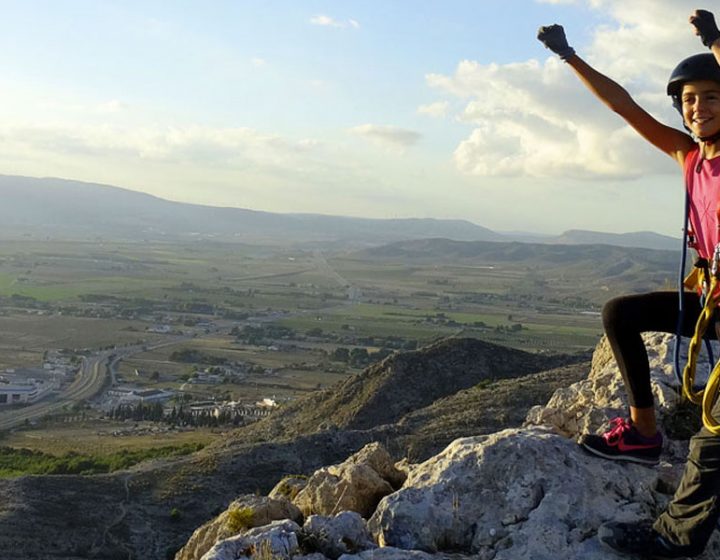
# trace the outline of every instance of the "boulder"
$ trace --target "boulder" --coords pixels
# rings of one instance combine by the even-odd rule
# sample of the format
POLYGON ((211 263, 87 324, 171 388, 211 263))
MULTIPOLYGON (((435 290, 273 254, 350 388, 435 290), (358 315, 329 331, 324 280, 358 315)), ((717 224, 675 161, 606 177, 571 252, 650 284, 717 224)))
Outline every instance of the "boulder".
POLYGON ((267 525, 249 530, 245 534, 237 535, 219 542, 212 547, 200 560, 236 560, 240 558, 263 560, 289 560, 300 554, 297 535, 301 528, 295 522, 288 520, 274 521, 267 525))
MULTIPOLYGON (((591 370, 586 379, 556 391, 545 406, 532 407, 526 418, 524 426, 552 426, 559 434, 575 438, 584 433, 598 433, 604 431, 609 420, 617 416, 628 417, 627 398, 622 377, 614 359, 608 341, 604 336, 594 352, 591 370)), ((645 333, 644 339, 649 358, 652 390, 655 399, 658 421, 661 426, 672 425, 672 416, 677 413, 680 403, 679 386, 674 373, 674 355, 675 339, 673 335, 658 333, 645 333)), ((666 457, 674 463, 683 463, 687 452, 687 442, 666 438, 666 457)), ((707 354, 704 350, 699 356, 696 380, 703 383, 707 380, 708 368, 707 354)), ((685 364, 688 341, 684 340, 681 349, 681 368, 685 364)), ((714 355, 719 356, 716 345, 714 355)), ((690 436, 691 430, 683 440, 690 436)))
POLYGON ((245 495, 233 501, 227 509, 217 517, 196 529, 185 546, 175 555, 175 560, 198 560, 218 542, 243 532, 250 528, 265 526, 276 520, 290 519, 298 522, 302 520, 302 515, 298 508, 284 498, 272 498, 253 495, 245 495))
POLYGON ((668 498, 655 490, 659 477, 657 471, 640 466, 619 464, 587 456, 572 441, 544 428, 529 428, 503 431, 492 435, 456 440, 443 452, 415 468, 401 490, 383 499, 368 524, 379 545, 430 552, 453 550, 475 555, 482 559, 508 560, 522 558, 536 558, 606 560, 615 557, 601 548, 597 540, 592 538, 600 524, 611 519, 640 519, 655 515, 668 498))
POLYGON ((305 546, 311 545, 315 549, 331 559, 336 559, 344 554, 352 554, 377 548, 364 519, 356 512, 346 511, 332 517, 313 515, 308 518, 303 527, 303 535, 305 546))
POLYGON ((284 498, 292 501, 297 495, 308 483, 308 477, 304 476, 287 476, 279 481, 267 496, 271 498, 284 498))
POLYGON ((306 486, 298 493, 292 502, 307 516, 314 514, 332 516, 341 511, 354 511, 365 517, 369 517, 382 497, 386 496, 400 487, 406 475, 395 467, 392 459, 386 450, 378 443, 373 443, 366 446, 343 463, 318 470, 310 478, 306 486))

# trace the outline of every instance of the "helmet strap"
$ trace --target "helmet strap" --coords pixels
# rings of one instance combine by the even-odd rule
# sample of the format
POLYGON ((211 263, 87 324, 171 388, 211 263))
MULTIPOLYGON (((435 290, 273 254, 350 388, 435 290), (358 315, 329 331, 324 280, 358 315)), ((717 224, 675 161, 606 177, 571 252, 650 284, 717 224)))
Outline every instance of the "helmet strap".
POLYGON ((716 141, 720 139, 720 129, 719 131, 712 135, 703 137, 699 137, 699 140, 703 141, 705 143, 712 144, 716 142, 716 141))

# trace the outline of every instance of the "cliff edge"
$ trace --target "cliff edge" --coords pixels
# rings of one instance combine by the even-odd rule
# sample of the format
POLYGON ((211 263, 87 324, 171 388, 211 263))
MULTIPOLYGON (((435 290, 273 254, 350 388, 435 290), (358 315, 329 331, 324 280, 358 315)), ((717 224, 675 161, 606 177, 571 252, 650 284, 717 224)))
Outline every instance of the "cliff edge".
MULTIPOLYGON (((261 504, 247 505, 248 497, 238 496, 231 509, 199 529, 177 556, 177 560, 223 560, 243 557, 317 560, 467 558, 486 560, 576 560, 609 560, 622 558, 602 547, 596 537, 598 527, 607 520, 631 520, 653 517, 666 505, 677 483, 687 447, 688 425, 697 421, 697 411, 688 410, 679 400, 672 368, 672 338, 662 335, 650 335, 645 338, 651 359, 653 391, 657 400, 659 420, 670 439, 662 462, 654 468, 602 460, 584 453, 573 439, 586 429, 595 430, 627 408, 621 377, 604 340, 598 347, 588 377, 565 388, 558 389, 546 405, 531 408, 523 427, 503 430, 492 434, 457 439, 440 452, 420 464, 394 463, 379 443, 373 443, 340 464, 318 470, 310 477, 283 480, 261 504), (256 512, 267 510, 271 500, 295 506, 299 512, 294 518, 278 517, 260 526, 253 522, 256 512), (215 540, 201 539, 220 527, 228 532, 228 519, 236 518, 242 511, 246 524, 215 540)), ((716 532, 701 560, 720 559, 720 537, 716 532)))

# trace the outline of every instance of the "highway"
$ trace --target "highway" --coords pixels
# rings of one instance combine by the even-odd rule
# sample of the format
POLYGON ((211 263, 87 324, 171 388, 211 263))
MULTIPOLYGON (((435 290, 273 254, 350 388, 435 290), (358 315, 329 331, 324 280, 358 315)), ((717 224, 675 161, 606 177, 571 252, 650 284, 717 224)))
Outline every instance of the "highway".
POLYGON ((50 396, 43 400, 31 405, 0 412, 0 432, 22 425, 24 422, 33 420, 55 412, 62 411, 64 407, 69 407, 78 402, 91 398, 101 391, 106 379, 107 371, 106 363, 113 351, 107 351, 83 359, 83 363, 74 381, 59 394, 50 396))
MULTIPOLYGON (((74 380, 59 393, 52 393, 37 403, 0 411, 0 432, 9 430, 51 414, 67 410, 77 403, 91 399, 99 394, 108 381, 112 386, 116 385, 115 370, 117 362, 134 354, 147 350, 175 344, 197 337, 197 334, 186 334, 172 337, 161 342, 146 346, 140 345, 108 350, 83 358, 83 363, 74 380)), ((352 294, 346 304, 357 303, 356 298, 359 291, 333 270, 325 260, 323 255, 319 251, 315 253, 316 262, 321 270, 332 277, 341 285, 347 287, 352 294)), ((206 335, 214 335, 219 328, 229 328, 241 323, 237 321, 216 321, 216 328, 206 335)), ((258 317, 253 319, 254 322, 265 322, 275 320, 281 316, 289 316, 291 313, 277 313, 270 317, 258 317)))
POLYGON ((115 386, 115 367, 118 361, 146 349, 153 349, 163 346, 176 344, 193 337, 190 335, 181 335, 160 343, 145 347, 141 345, 104 351, 83 359, 82 365, 73 382, 58 394, 52 394, 37 403, 0 412, 0 432, 20 426, 25 422, 34 420, 53 413, 59 412, 70 407, 79 402, 93 398, 101 392, 109 377, 111 384, 115 386))

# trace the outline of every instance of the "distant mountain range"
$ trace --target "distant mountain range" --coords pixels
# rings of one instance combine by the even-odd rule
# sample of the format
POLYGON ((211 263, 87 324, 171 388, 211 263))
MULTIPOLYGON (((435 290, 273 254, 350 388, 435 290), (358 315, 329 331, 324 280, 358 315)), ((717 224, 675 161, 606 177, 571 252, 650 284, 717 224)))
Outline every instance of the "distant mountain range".
POLYGON ((523 233, 499 233, 465 220, 425 219, 372 219, 310 214, 282 214, 235 208, 205 206, 168 201, 154 196, 112 186, 52 178, 35 178, 0 175, 0 236, 7 237, 90 239, 155 240, 210 239, 231 242, 321 246, 329 248, 374 246, 399 241, 433 238, 443 238, 461 241, 514 241, 553 244, 598 244, 655 249, 677 250, 681 240, 651 232, 615 234, 576 230, 567 231, 559 236, 546 236, 523 233))

